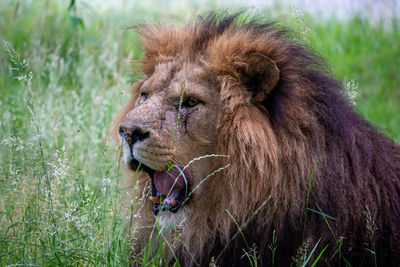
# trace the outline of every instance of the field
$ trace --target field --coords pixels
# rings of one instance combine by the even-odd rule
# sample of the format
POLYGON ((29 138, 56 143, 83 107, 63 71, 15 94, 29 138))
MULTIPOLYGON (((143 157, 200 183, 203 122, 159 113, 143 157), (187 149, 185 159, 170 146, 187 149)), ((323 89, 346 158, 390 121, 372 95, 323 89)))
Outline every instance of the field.
MULTIPOLYGON (((145 22, 183 22, 201 11, 196 4, 179 6, 166 12, 162 5, 155 9, 143 4, 133 4, 124 8, 89 5, 90 1, 19 1, 5 0, 0 5, 0 132, 0 266, 125 266, 128 262, 130 229, 125 223, 132 213, 127 205, 121 205, 121 196, 133 189, 125 186, 124 171, 119 162, 118 144, 111 139, 109 131, 112 118, 129 96, 129 85, 141 75, 131 70, 133 60, 141 59, 142 51, 137 33, 127 26, 145 22)), ((387 135, 400 143, 400 24, 385 25, 378 23, 371 24, 363 17, 354 17, 344 21, 315 19, 306 14, 282 10, 278 12, 259 10, 258 15, 278 19, 282 25, 291 26, 297 33, 292 37, 311 46, 326 58, 338 80, 345 84, 357 111, 380 128, 387 135)))

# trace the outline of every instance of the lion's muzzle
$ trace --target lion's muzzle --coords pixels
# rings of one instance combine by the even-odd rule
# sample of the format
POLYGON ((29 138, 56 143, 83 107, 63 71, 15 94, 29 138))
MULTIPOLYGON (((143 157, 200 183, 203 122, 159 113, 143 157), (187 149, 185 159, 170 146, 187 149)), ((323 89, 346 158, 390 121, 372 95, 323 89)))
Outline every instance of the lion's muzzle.
POLYGON ((154 155, 160 154, 161 155, 167 153, 162 150, 155 153, 154 149, 168 149, 168 147, 162 147, 158 145, 151 144, 156 135, 151 135, 149 131, 146 131, 136 125, 130 126, 121 124, 119 128, 119 133, 123 142, 123 154, 124 160, 128 167, 134 171, 139 169, 145 172, 150 176, 152 185, 151 190, 151 195, 150 199, 153 203, 153 211, 155 215, 164 210, 168 210, 174 213, 178 211, 181 206, 188 201, 189 187, 192 181, 192 177, 190 172, 184 165, 178 164, 171 165, 171 163, 167 164, 165 169, 156 167, 161 161, 154 161, 154 155), (137 150, 145 152, 138 156, 137 150))

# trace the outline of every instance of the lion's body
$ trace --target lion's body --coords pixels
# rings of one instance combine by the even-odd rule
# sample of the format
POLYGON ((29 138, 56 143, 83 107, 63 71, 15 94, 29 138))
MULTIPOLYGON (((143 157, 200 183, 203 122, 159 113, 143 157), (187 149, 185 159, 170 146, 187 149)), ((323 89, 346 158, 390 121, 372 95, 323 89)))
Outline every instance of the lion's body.
MULTIPOLYGON (((193 177, 192 190, 208 174, 226 165, 231 164, 202 183, 189 201, 178 212, 178 221, 183 220, 183 229, 176 239, 168 239, 183 266, 195 265, 193 260, 202 265, 208 265, 213 257, 218 266, 248 265, 250 260, 243 253, 255 244, 260 266, 289 266, 302 244, 308 243, 308 255, 317 243, 313 259, 328 245, 319 262, 334 266, 339 262, 348 262, 355 266, 374 264, 373 250, 379 266, 393 266, 400 261, 400 147, 379 132, 368 122, 357 115, 349 103, 340 84, 332 78, 317 56, 306 48, 288 39, 285 32, 270 24, 259 24, 252 22, 239 26, 234 15, 218 19, 212 16, 185 27, 148 26, 142 29, 145 52, 142 70, 148 78, 134 86, 132 99, 122 113, 118 123, 147 125, 151 121, 149 144, 171 147, 167 149, 178 163, 186 164, 193 158, 209 154, 229 155, 229 157, 207 158, 196 162, 190 170, 193 177), (201 106, 197 105, 194 113, 182 114, 182 123, 177 126, 177 113, 165 106, 175 89, 174 99, 179 98, 182 87, 195 91, 192 95, 200 94, 201 106), (137 102, 142 87, 151 88, 145 103, 137 102), (279 82, 269 82, 279 75, 279 82), (235 236, 240 225, 240 234, 235 236)), ((139 220, 134 222, 139 225, 152 224, 154 220, 150 204, 146 202, 139 220)), ((145 174, 139 180, 138 195, 148 192, 149 177, 145 174)), ((149 232, 141 232, 133 247, 137 254, 144 248, 139 244, 149 238, 149 232)), ((162 171, 167 164, 145 159, 144 164, 157 171, 162 171)))

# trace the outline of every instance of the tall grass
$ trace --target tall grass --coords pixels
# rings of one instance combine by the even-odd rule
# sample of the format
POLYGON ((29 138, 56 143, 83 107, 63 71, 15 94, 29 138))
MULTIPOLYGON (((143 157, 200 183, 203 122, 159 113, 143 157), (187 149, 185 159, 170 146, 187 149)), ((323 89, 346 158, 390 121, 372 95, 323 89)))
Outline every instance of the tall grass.
MULTIPOLYGON (((177 5, 170 11, 166 11, 162 3, 152 8, 142 4, 127 4, 126 8, 101 7, 82 1, 76 1, 76 8, 68 9, 69 1, 17 1, 7 0, 0 4, 0 128, 0 266, 7 266, 16 264, 28 266, 43 265, 92 265, 119 266, 128 264, 129 239, 124 226, 128 209, 121 204, 120 196, 126 194, 124 175, 119 168, 119 157, 116 145, 108 140, 108 129, 116 110, 124 104, 129 96, 129 85, 141 75, 131 71, 130 61, 138 59, 143 55, 135 31, 125 29, 130 25, 147 21, 185 21, 202 7, 194 5, 177 5)), ((283 22, 292 26, 298 26, 299 36, 326 57, 340 80, 346 83, 355 80, 349 86, 357 93, 355 97, 356 107, 360 112, 379 126, 390 136, 400 142, 400 99, 398 67, 400 63, 400 36, 396 28, 385 28, 378 25, 371 26, 363 19, 355 18, 345 22, 332 21, 316 22, 306 15, 300 17, 291 15, 283 22)), ((260 11, 268 17, 270 12, 260 11)))
POLYGON ((22 2, 16 12, 16 1, 8 4, 2 12, 1 19, 3 38, 8 41, 2 44, 0 82, 1 86, 0 181, 1 198, 0 237, 0 262, 2 266, 13 264, 52 265, 96 265, 119 266, 127 263, 129 248, 123 226, 123 214, 119 200, 123 184, 118 166, 118 153, 107 144, 107 131, 116 108, 128 95, 127 89, 135 76, 129 73, 129 60, 141 52, 134 45, 128 53, 123 53, 122 45, 131 41, 135 34, 127 34, 107 20, 83 19, 85 15, 67 11, 67 7, 53 2, 22 2))

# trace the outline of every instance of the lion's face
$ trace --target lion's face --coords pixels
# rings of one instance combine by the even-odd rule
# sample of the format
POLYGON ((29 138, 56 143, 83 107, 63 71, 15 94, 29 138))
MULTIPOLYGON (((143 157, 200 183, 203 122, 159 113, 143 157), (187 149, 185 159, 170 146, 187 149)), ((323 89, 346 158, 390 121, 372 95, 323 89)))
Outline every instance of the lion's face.
MULTIPOLYGON (((215 79, 199 65, 192 63, 183 64, 176 60, 157 64, 153 74, 139 82, 138 92, 133 92, 133 96, 128 106, 133 107, 128 109, 119 126, 120 135, 123 143, 123 160, 131 169, 136 170, 139 164, 151 177, 152 186, 151 195, 154 213, 157 214, 160 209, 176 212, 185 200, 190 190, 197 186, 210 172, 213 159, 207 158, 195 161, 185 168, 190 161, 204 155, 215 154, 216 144, 216 128, 218 116, 219 102, 218 86, 215 79)), ((201 193, 200 187, 193 193, 192 198, 201 193)))

